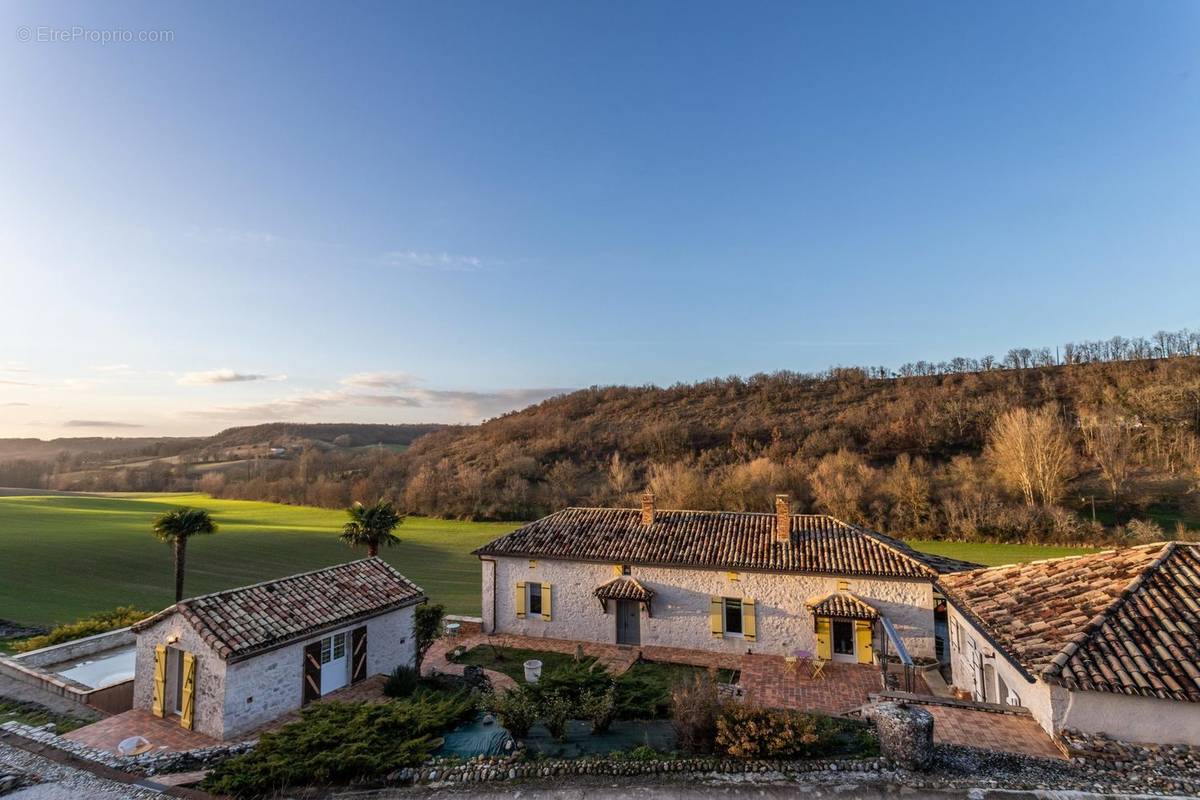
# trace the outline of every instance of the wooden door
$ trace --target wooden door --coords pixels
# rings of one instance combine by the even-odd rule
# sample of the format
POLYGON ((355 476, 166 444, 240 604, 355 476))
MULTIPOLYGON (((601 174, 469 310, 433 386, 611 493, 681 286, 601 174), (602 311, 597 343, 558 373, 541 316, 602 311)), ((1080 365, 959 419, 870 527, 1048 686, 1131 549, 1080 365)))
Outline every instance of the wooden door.
POLYGON ((625 645, 640 645, 640 611, 638 602, 629 600, 618 600, 616 612, 617 622, 617 643, 625 645))
POLYGON ((303 662, 303 704, 321 697, 321 641, 307 645, 304 649, 303 662))
POLYGON ((351 683, 357 683, 367 677, 367 626, 361 626, 353 630, 352 641, 352 656, 351 683))

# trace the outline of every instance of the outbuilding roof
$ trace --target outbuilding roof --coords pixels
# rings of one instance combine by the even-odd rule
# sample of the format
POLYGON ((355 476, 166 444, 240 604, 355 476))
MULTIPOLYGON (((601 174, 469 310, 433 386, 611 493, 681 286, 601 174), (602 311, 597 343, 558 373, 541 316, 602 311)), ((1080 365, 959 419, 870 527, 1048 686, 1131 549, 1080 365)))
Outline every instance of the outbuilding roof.
POLYGON ((975 568, 979 565, 918 552, 898 540, 822 515, 789 515, 790 529, 786 542, 775 536, 776 514, 764 513, 668 510, 655 511, 652 524, 642 524, 642 512, 634 509, 568 508, 526 525, 474 551, 479 556, 506 556, 649 565, 931 579, 943 573, 975 568))
POLYGON ((135 634, 178 612, 222 659, 235 661, 273 649, 322 631, 348 624, 424 600, 424 591, 377 556, 318 570, 184 600, 132 626, 135 634))
POLYGON ((1029 673, 1074 689, 1101 691, 1200 702, 1200 545, 1172 542, 1131 547, 1086 555, 991 568, 945 576, 938 582, 949 599, 1029 673))

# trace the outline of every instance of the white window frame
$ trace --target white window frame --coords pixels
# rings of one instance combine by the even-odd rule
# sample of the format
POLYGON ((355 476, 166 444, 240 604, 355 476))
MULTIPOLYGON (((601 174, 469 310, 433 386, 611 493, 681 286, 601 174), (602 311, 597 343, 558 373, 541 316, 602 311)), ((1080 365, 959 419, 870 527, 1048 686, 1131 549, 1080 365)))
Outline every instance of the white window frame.
POLYGON ((544 614, 544 596, 542 590, 542 584, 539 582, 528 582, 526 585, 526 614, 540 616, 544 614), (537 609, 534 609, 533 605, 534 593, 536 587, 537 609))

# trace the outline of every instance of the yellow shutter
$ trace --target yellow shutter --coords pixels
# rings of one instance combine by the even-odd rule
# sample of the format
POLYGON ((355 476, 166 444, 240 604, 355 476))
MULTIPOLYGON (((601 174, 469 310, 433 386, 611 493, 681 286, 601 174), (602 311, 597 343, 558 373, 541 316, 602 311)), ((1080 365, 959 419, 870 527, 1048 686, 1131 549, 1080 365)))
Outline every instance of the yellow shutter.
POLYGON ((740 576, 738 572, 734 571, 728 571, 727 576, 728 580, 734 582, 739 581, 740 576))
POLYGON ((193 728, 194 712, 194 698, 196 674, 195 656, 190 652, 182 653, 183 661, 183 673, 181 713, 181 726, 189 730, 193 728))
POLYGON ((547 583, 541 584, 542 592, 542 619, 548 621, 552 620, 552 603, 551 584, 547 583))
POLYGON ((756 628, 755 613, 756 605, 754 599, 750 598, 744 598, 742 608, 743 635, 746 640, 751 641, 756 641, 756 628))
POLYGON ((857 650, 858 662, 864 664, 873 664, 872 635, 872 626, 869 621, 857 620, 855 624, 857 643, 857 650))
POLYGON ((722 617, 723 611, 723 603, 722 598, 714 596, 710 598, 710 625, 711 633, 714 638, 723 638, 723 621, 722 617))
POLYGON ((622 566, 618 564, 613 566, 613 575, 619 577, 623 575, 623 570, 622 566))
POLYGON ((164 717, 165 695, 166 660, 166 645, 157 645, 155 649, 154 674, 152 712, 156 717, 164 717))
POLYGON ((817 656, 822 659, 827 660, 831 660, 832 656, 831 639, 831 619, 827 617, 817 617, 815 626, 817 643, 817 656))
POLYGON ((515 592, 515 600, 516 616, 519 618, 526 618, 526 582, 517 582, 515 592))

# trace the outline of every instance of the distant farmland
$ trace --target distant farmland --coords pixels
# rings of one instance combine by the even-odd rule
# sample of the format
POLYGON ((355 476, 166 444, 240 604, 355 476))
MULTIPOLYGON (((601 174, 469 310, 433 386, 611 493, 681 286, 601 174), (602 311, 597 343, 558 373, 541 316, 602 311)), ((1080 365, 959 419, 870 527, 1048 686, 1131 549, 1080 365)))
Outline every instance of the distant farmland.
MULTIPOLYGON (((124 604, 156 611, 173 601, 171 549, 155 541, 150 532, 152 518, 167 509, 187 505, 210 509, 221 528, 218 534, 196 538, 189 544, 186 591, 190 596, 304 571, 366 555, 364 551, 351 551, 336 540, 345 516, 341 511, 236 500, 219 500, 200 494, 149 494, 0 496, 0 617, 26 623, 53 624, 124 604)), ((411 517, 397 531, 402 544, 381 554, 453 613, 480 613, 480 567, 470 551, 520 523, 475 523, 411 517)), ((1081 549, 976 543, 913 542, 918 548, 989 565, 1088 552, 1081 549)))
MULTIPOLYGON (((0 497, 0 618, 42 624, 68 621, 88 613, 128 604, 155 611, 173 602, 171 549, 155 540, 149 530, 154 516, 170 508, 187 505, 210 509, 221 529, 216 535, 195 538, 189 545, 186 591, 191 596, 299 572, 364 556, 336 541, 345 516, 341 511, 246 501, 218 500, 200 494, 116 494, 98 495, 0 497)), ((402 544, 382 552, 385 559, 426 589, 434 601, 444 603, 451 612, 478 614, 480 606, 480 567, 470 550, 515 527, 516 523, 471 523, 412 517, 397 530, 402 544)))

